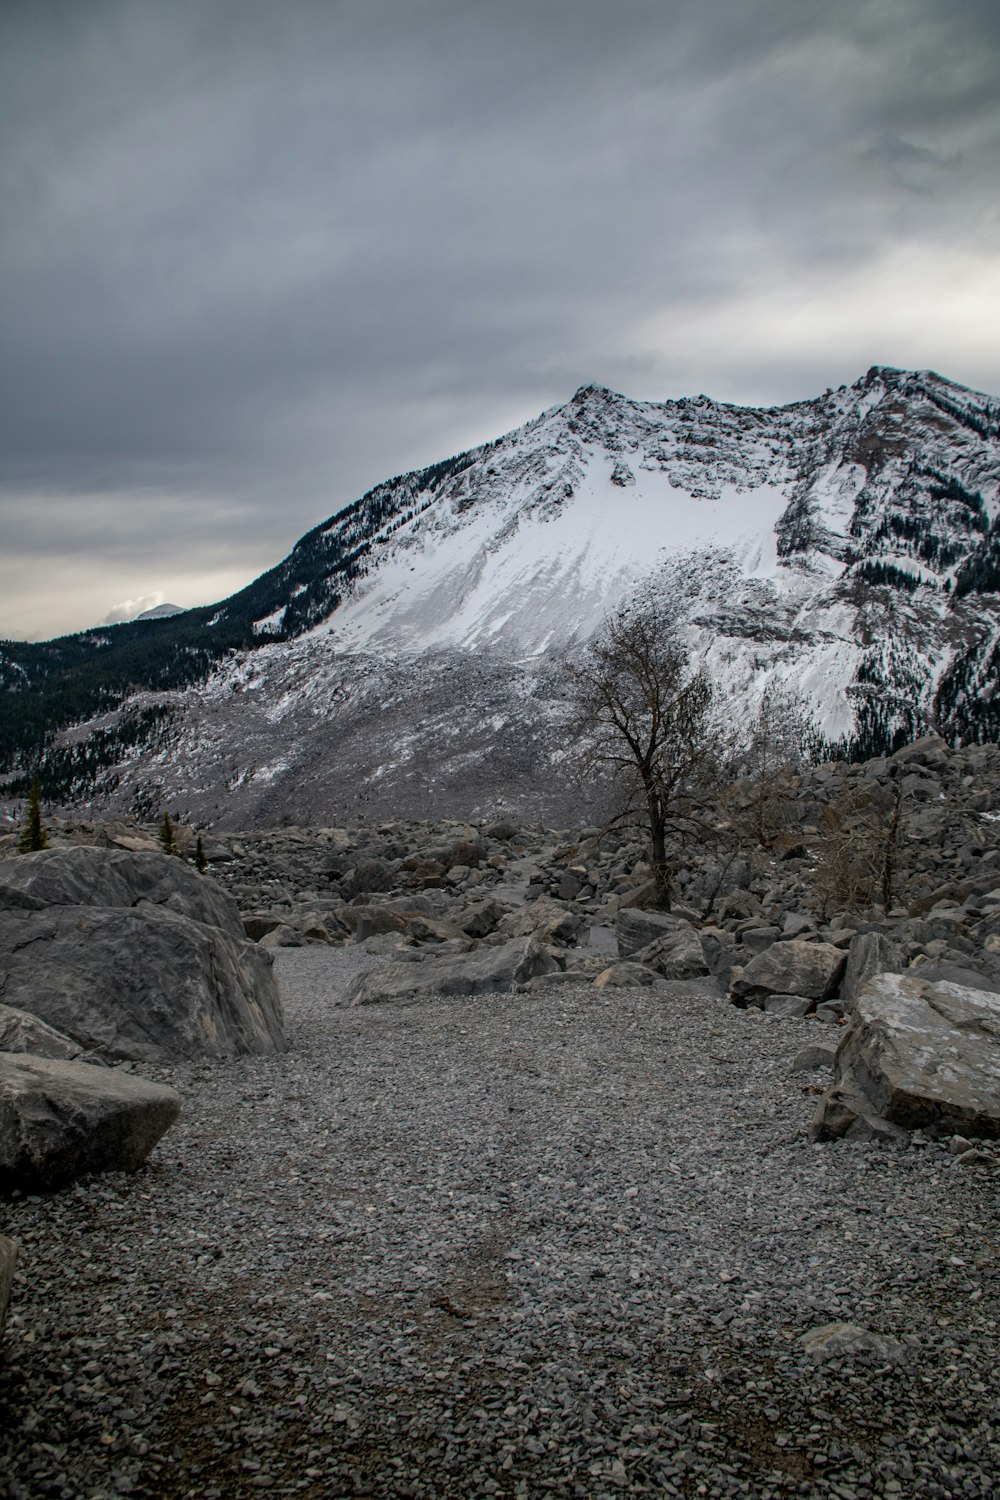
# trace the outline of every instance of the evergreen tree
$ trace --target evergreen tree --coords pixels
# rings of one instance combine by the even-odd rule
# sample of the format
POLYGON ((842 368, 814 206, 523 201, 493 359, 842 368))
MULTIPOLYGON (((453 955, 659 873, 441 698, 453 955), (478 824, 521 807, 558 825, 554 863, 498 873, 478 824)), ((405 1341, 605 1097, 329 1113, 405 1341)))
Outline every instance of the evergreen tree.
POLYGON ((168 812, 164 812, 158 835, 159 840, 162 850, 166 854, 180 857, 180 851, 176 841, 173 825, 168 812))
POLYGON ((18 853, 27 853, 43 850, 49 847, 47 833, 42 821, 41 810, 40 785, 37 775, 32 782, 29 792, 24 824, 18 847, 18 853))
POLYGON ((208 864, 203 845, 200 833, 197 837, 194 858, 194 862, 197 869, 202 874, 206 873, 208 864))

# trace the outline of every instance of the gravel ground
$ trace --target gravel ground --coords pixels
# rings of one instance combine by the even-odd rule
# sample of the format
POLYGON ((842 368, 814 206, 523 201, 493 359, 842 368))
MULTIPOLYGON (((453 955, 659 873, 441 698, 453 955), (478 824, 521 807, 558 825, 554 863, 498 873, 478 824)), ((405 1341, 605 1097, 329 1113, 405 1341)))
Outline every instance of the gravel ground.
POLYGON ((993 1497, 997 1471, 997 1177, 991 1169, 959 1167, 942 1147, 810 1146, 805 1135, 819 1079, 790 1073, 789 1059, 820 1027, 733 1009, 690 984, 659 991, 562 988, 552 994, 348 1010, 337 1003, 347 977, 372 959, 353 951, 304 948, 279 955, 292 1050, 284 1058, 140 1070, 177 1086, 185 1114, 138 1175, 91 1178, 60 1194, 5 1204, 5 1229, 23 1243, 0 1377, 0 1481, 10 1498, 317 1496, 678 1496, 993 1497), (804 1331, 843 1319, 906 1342, 897 1364, 866 1355, 815 1365, 799 1348, 804 1331))

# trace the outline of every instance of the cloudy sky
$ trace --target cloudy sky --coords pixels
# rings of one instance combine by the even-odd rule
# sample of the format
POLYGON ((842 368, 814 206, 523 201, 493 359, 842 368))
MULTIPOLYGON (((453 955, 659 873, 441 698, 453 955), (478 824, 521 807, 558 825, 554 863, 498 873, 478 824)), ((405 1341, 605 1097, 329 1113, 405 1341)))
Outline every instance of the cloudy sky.
POLYGON ((925 368, 1000 395, 1000 6, 993 0, 365 0, 5 0, 0 30, 0 635, 38 639, 127 615, 164 599, 186 606, 224 597, 284 554, 301 533, 382 479, 497 435, 594 380, 644 399, 700 393, 750 404, 792 400, 859 377, 873 362, 925 368))

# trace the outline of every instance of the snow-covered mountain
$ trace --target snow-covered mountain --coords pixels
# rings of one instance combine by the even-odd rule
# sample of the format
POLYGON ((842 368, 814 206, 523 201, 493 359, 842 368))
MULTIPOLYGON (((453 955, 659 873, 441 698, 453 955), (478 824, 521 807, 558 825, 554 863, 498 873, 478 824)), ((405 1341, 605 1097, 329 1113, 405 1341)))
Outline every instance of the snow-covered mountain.
MULTIPOLYGON (((118 717, 146 713, 158 739, 132 745, 98 791, 113 804, 168 805, 193 818, 238 823, 335 815, 367 801, 376 810, 478 812, 512 803, 550 809, 578 795, 564 783, 565 687, 560 665, 627 596, 667 594, 681 607, 691 648, 737 705, 753 704, 772 682, 798 695, 825 737, 868 751, 934 722, 958 738, 998 738, 1000 706, 992 704, 1000 647, 1000 403, 937 376, 876 367, 854 385, 785 407, 757 410, 697 398, 644 404, 593 385, 494 443, 379 486, 305 537, 281 565, 204 618, 204 641, 249 612, 250 641, 217 662, 206 681, 128 699, 118 717)), ((114 714, 86 727, 114 738, 114 714)))

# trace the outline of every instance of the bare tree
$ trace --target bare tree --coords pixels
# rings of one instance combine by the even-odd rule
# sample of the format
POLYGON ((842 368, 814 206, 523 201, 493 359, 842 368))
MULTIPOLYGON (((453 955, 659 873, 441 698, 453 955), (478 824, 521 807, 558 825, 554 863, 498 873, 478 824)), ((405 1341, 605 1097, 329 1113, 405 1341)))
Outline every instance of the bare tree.
POLYGON ((824 919, 831 910, 863 914, 879 907, 888 912, 896 891, 904 815, 901 783, 898 777, 886 785, 846 790, 825 808, 821 820, 812 880, 813 900, 824 919))
POLYGON ((819 739, 802 701, 789 690, 771 685, 766 688, 755 710, 739 733, 734 768, 745 791, 750 833, 759 845, 769 845, 786 826, 790 781, 811 759, 819 739))
POLYGON ((710 798, 719 761, 720 736, 713 712, 713 690, 705 671, 692 666, 671 614, 654 608, 621 609, 609 618, 580 661, 567 663, 577 709, 574 726, 592 766, 614 777, 619 806, 611 824, 640 821, 649 834, 649 860, 660 905, 669 910, 672 881, 685 842, 703 838, 711 828, 710 798))

